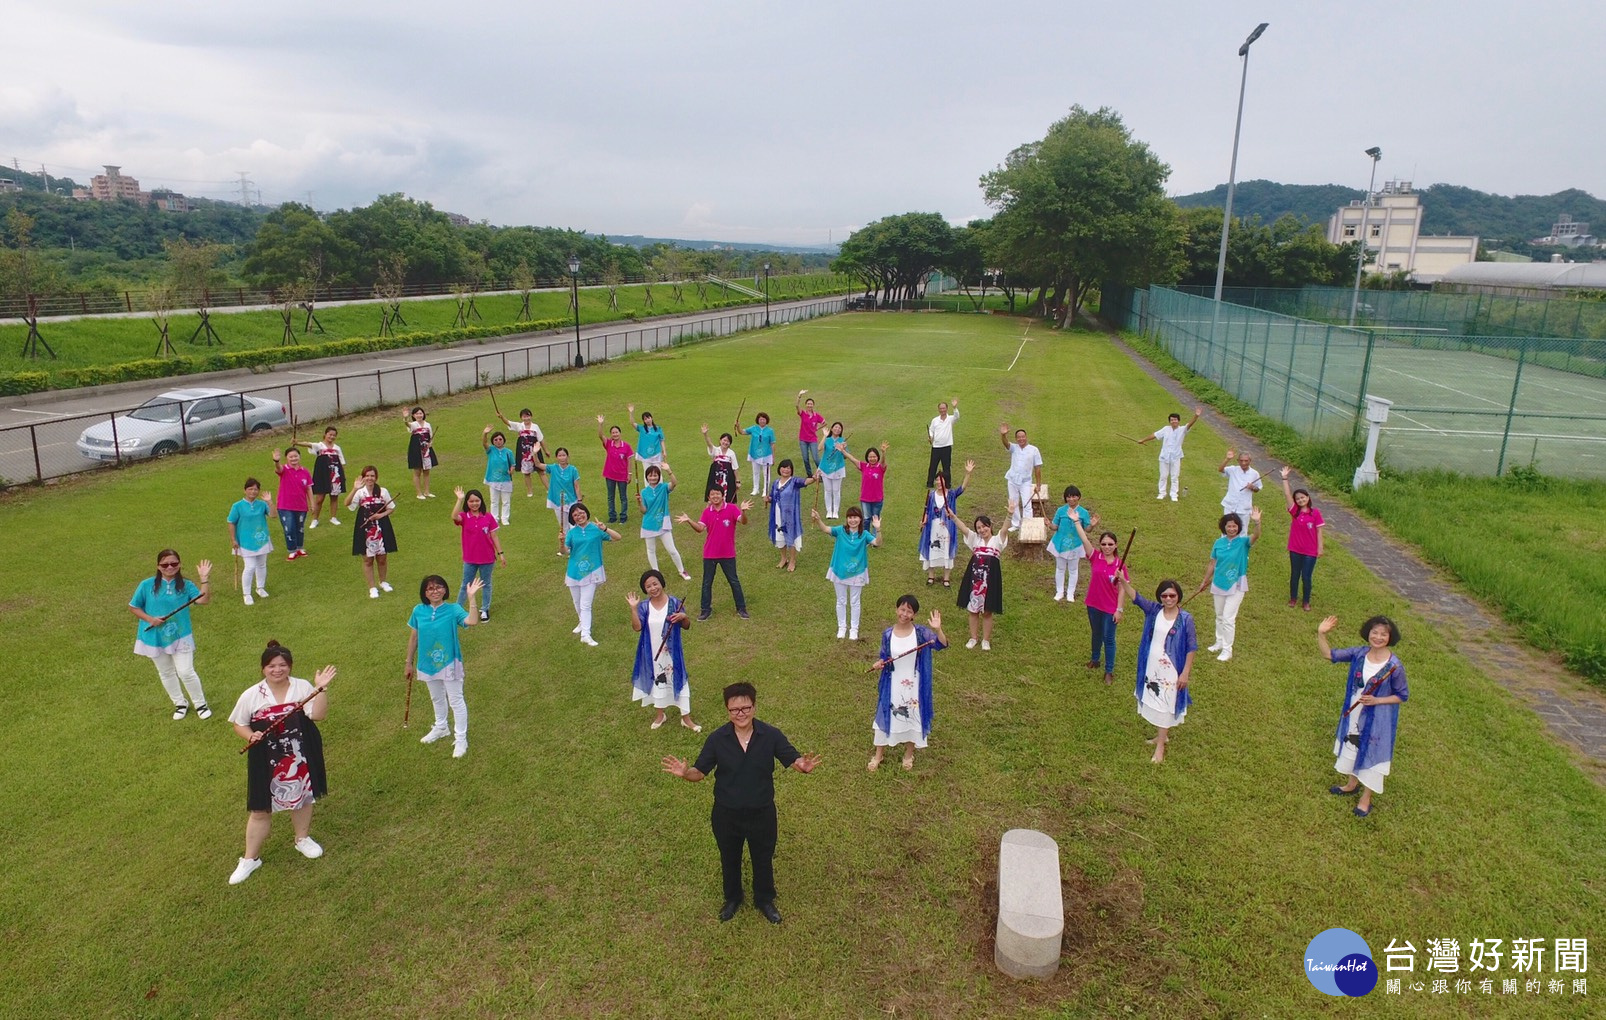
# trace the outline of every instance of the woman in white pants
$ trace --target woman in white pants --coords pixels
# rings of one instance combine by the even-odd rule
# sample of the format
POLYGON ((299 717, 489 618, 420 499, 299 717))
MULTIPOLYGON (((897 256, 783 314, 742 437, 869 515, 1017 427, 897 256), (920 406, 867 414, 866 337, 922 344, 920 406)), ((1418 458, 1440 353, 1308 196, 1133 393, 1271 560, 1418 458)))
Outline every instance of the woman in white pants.
POLYGON ((669 495, 679 484, 671 468, 666 464, 648 466, 645 473, 646 485, 638 490, 637 498, 641 513, 640 535, 645 541, 647 558, 650 568, 655 571, 659 569, 656 546, 661 542, 672 560, 682 580, 692 580, 684 568, 682 558, 674 542, 672 531, 672 519, 669 513, 669 495), (661 479, 666 472, 669 479, 666 483, 661 479))
POLYGON ((847 510, 843 526, 834 527, 826 525, 817 511, 811 511, 811 517, 820 529, 833 537, 835 543, 827 577, 835 587, 838 627, 836 638, 858 641, 862 606, 862 590, 868 583, 868 548, 879 544, 879 517, 873 518, 869 527, 865 527, 861 508, 851 505, 847 510), (851 621, 848 615, 851 603, 851 621))
POLYGON ((233 504, 227 517, 232 553, 242 559, 241 583, 244 604, 250 607, 254 602, 252 594, 253 582, 258 597, 266 597, 267 560, 273 549, 268 523, 269 503, 268 494, 261 493, 259 480, 248 476, 244 486, 244 498, 233 504))
POLYGON ((434 724, 421 740, 425 745, 441 739, 448 734, 448 708, 456 722, 453 757, 463 757, 467 750, 468 716, 464 694, 464 665, 458 630, 478 624, 477 600, 484 583, 477 577, 467 585, 467 607, 449 600, 447 581, 439 575, 428 575, 420 583, 420 602, 409 616, 409 639, 404 671, 405 678, 410 681, 416 676, 427 684, 434 711, 434 724))
POLYGON ((578 634, 582 643, 594 647, 598 644, 591 634, 593 603, 598 586, 607 580, 601 552, 602 542, 619 540, 622 535, 608 527, 600 527, 591 520, 585 503, 576 503, 569 508, 570 529, 563 538, 569 555, 564 584, 569 588, 579 621, 572 633, 578 634))
POLYGON ((1250 549, 1260 536, 1260 509, 1250 511, 1251 523, 1249 536, 1241 535, 1239 516, 1234 513, 1223 514, 1217 523, 1223 536, 1214 542, 1208 567, 1197 591, 1211 588, 1215 609, 1215 641, 1207 650, 1219 652, 1217 659, 1225 662, 1231 659, 1236 633, 1236 620, 1244 595, 1248 590, 1247 571, 1250 549))
POLYGON ((818 475, 822 478, 824 486, 825 519, 837 519, 841 513, 841 494, 846 471, 846 441, 842 422, 832 422, 828 434, 819 441, 819 452, 818 475))
POLYGON ((174 549, 164 549, 156 555, 157 574, 141 581, 129 603, 129 610, 139 621, 134 649, 135 654, 152 659, 162 684, 173 705, 173 720, 178 721, 187 717, 192 701, 199 718, 204 720, 211 716, 194 663, 195 646, 188 605, 210 602, 209 574, 213 565, 207 559, 198 562, 198 586, 182 576, 180 555, 174 549))

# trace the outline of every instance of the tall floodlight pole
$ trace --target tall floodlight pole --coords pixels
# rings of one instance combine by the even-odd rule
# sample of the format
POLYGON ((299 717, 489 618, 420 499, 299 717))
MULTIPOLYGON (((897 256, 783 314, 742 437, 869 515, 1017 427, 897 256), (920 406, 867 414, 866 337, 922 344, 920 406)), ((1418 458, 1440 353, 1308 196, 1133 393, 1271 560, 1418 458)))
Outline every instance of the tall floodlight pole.
POLYGON ((1247 76, 1247 63, 1250 47, 1264 32, 1269 23, 1261 23, 1254 29, 1241 46, 1238 52, 1243 64, 1229 175, 1228 189, 1223 219, 1222 233, 1214 291, 1211 336, 1212 349, 1216 344, 1232 210, 1235 191, 1235 177, 1247 76))
POLYGON ((771 273, 771 263, 767 261, 763 263, 764 279, 765 313, 765 326, 770 327, 770 295, 769 280, 771 273))
POLYGON ((574 314, 575 341, 574 356, 571 360, 571 364, 578 365, 580 337, 580 317, 578 305, 578 274, 580 267, 580 261, 577 255, 571 254, 568 261, 568 266, 571 276, 571 289, 574 314))
POLYGON ((1376 167, 1381 155, 1380 147, 1373 147, 1364 151, 1372 160, 1368 189, 1364 200, 1361 224, 1358 230, 1358 246, 1355 279, 1348 325, 1354 327, 1357 315, 1362 270, 1367 250, 1367 229, 1375 182, 1376 167))

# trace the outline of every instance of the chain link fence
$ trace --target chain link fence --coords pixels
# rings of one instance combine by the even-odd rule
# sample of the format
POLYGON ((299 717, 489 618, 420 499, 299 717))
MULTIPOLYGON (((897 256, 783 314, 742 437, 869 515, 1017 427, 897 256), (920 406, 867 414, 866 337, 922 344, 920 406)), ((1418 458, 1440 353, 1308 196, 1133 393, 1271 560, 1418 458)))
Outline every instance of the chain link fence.
MULTIPOLYGON (((534 377, 570 367, 676 346, 689 340, 725 336, 774 324, 807 320, 844 311, 846 298, 833 298, 801 304, 739 312, 586 336, 554 336, 537 343, 449 359, 243 389, 244 396, 281 404, 281 410, 234 398, 172 414, 172 422, 138 422, 131 425, 126 417, 135 407, 0 428, 0 487, 44 481, 231 441, 295 423, 308 427, 314 437, 321 423, 366 410, 422 400, 534 377)), ((172 390, 194 388, 205 384, 178 378, 168 381, 172 390)), ((315 364, 302 362, 294 367, 303 374, 315 364)), ((409 351, 392 351, 389 360, 404 357, 409 351)))
MULTIPOLYGON (((1398 470, 1445 469, 1472 475, 1501 475, 1519 464, 1561 477, 1606 479, 1606 340, 1534 336, 1473 335, 1385 321, 1375 305, 1355 328, 1226 301, 1217 306, 1210 297, 1164 286, 1140 290, 1116 286, 1105 288, 1102 307, 1107 320, 1146 336, 1180 362, 1271 417, 1314 439, 1352 435, 1363 414, 1367 392, 1394 402, 1379 448, 1386 465, 1398 470)), ((1285 307, 1313 308, 1305 291, 1250 291, 1242 287, 1231 294, 1285 307)), ((1402 303, 1393 312, 1420 311, 1426 306, 1402 303)), ((1363 302, 1396 292, 1362 292, 1363 302)), ((1345 296, 1344 317, 1352 292, 1321 288, 1345 296)), ((1445 295, 1460 301, 1474 295, 1445 295)))

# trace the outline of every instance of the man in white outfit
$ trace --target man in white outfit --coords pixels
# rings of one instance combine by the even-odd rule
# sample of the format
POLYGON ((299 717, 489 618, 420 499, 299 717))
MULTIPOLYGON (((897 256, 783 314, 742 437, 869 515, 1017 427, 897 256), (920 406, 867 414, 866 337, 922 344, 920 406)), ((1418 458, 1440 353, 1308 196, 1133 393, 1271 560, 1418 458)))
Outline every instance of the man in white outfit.
POLYGON ((1224 512, 1236 514, 1240 520, 1240 534, 1248 534, 1250 513, 1253 507, 1253 494, 1262 487, 1261 474, 1250 467, 1252 457, 1247 453, 1239 455, 1229 448, 1219 470, 1227 481, 1226 492, 1221 503, 1224 512))
POLYGON ((926 485, 929 490, 933 486, 935 477, 940 470, 947 482, 951 483, 953 479, 952 468, 953 430, 955 421, 959 415, 958 398, 954 397, 951 402, 939 402, 937 416, 933 418, 928 426, 928 439, 931 448, 926 485))
POLYGON ((1002 423, 999 430, 1000 440, 1011 456, 1011 465, 1005 477, 1010 507, 1010 531, 1018 531, 1022 519, 1032 518, 1032 497, 1041 480, 1042 459, 1038 448, 1028 443, 1027 432, 1023 429, 1015 430, 1013 444, 1009 438, 1009 428, 1007 423, 1002 423))
POLYGON ((1138 441, 1141 446, 1155 440, 1160 441, 1158 499, 1165 499, 1167 495, 1167 483, 1169 478, 1169 494, 1171 501, 1178 501, 1181 462, 1183 458, 1183 442, 1187 434, 1202 416, 1202 408, 1196 407, 1191 421, 1185 426, 1181 425, 1180 415, 1176 413, 1169 414, 1167 426, 1157 431, 1150 436, 1138 441))

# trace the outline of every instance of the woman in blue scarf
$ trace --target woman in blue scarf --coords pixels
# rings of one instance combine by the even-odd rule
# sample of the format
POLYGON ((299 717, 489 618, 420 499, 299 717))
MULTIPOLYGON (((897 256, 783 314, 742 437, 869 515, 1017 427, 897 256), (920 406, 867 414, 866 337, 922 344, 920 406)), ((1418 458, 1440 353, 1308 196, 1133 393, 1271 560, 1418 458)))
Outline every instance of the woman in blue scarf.
POLYGON ((681 712, 681 725, 695 732, 701 732, 701 726, 692 720, 688 677, 683 652, 681 632, 692 625, 681 600, 667 593, 663 574, 654 568, 640 575, 640 588, 647 597, 644 601, 634 593, 627 594, 626 599, 631 608, 631 625, 639 636, 632 677, 633 699, 658 710, 650 728, 658 729, 665 723, 667 707, 674 706, 681 712))
POLYGON ((1181 609, 1182 589, 1177 581, 1168 578, 1158 584, 1154 601, 1143 597, 1127 578, 1121 577, 1124 593, 1146 615, 1138 653, 1135 695, 1139 714, 1157 729, 1157 735, 1149 741, 1155 748, 1151 761, 1157 764, 1165 759, 1169 729, 1182 724, 1191 701, 1189 688, 1197 644, 1195 624, 1191 614, 1181 609))
POLYGON ((1329 616, 1318 625, 1317 641, 1320 652, 1333 663, 1348 663, 1344 710, 1337 723, 1334 742, 1335 770, 1348 778, 1343 785, 1330 786, 1330 794, 1347 795, 1360 790, 1360 798, 1352 813, 1360 819, 1369 816, 1374 793, 1382 793, 1385 777, 1390 773, 1400 705, 1410 698, 1404 666, 1391 650, 1401 640, 1398 628, 1389 617, 1378 615, 1362 623, 1359 634, 1365 645, 1334 650, 1329 645, 1327 635, 1338 624, 1338 616, 1329 616))
POLYGON ((879 769, 887 746, 907 745, 901 762, 905 770, 913 770, 915 749, 927 747, 933 713, 932 704, 932 652, 948 647, 939 612, 932 609, 926 627, 914 624, 920 605, 913 594, 904 594, 896 602, 897 622, 883 632, 877 666, 880 670, 877 705, 873 725, 875 749, 867 767, 871 773, 879 769))

